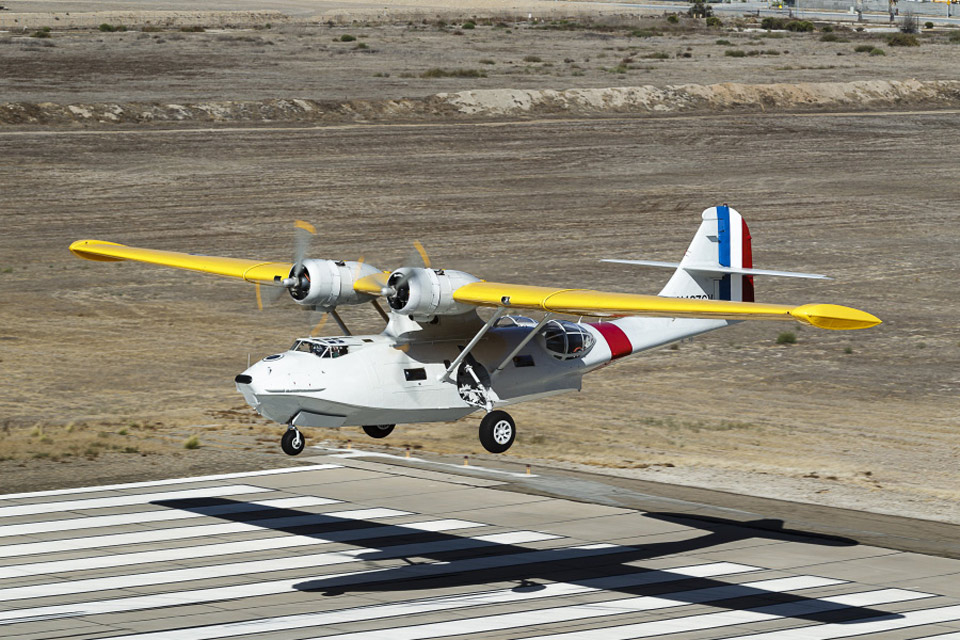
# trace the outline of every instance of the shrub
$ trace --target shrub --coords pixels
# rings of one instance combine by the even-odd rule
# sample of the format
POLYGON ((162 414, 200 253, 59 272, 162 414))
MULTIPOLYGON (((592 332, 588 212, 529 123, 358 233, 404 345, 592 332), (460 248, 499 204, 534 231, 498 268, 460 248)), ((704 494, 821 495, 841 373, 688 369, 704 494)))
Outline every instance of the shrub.
POLYGON ((919 32, 919 20, 914 14, 907 14, 901 19, 899 29, 902 33, 909 34, 915 34, 919 32))
POLYGON ((672 14, 666 17, 666 19, 668 23, 672 24, 676 24, 680 21, 677 15, 672 14))
POLYGON ((707 4, 702 0, 693 0, 693 2, 687 13, 690 17, 704 18, 711 17, 713 14, 711 6, 707 4))
POLYGON ((532 55, 528 55, 523 58, 524 63, 525 62, 532 63, 538 63, 542 62, 542 58, 538 56, 532 55))
POLYGON ((669 54, 662 52, 654 52, 652 53, 643 55, 642 58, 645 59, 669 59, 669 54))
POLYGON ((886 55, 884 50, 879 48, 872 48, 870 52, 868 53, 872 56, 884 56, 886 55))
POLYGON ((125 27, 121 25, 112 25, 108 23, 103 23, 98 26, 99 31, 104 32, 110 32, 125 31, 125 27))
POLYGON ((723 23, 722 23, 721 19, 715 16, 711 16, 706 18, 706 27, 721 27, 723 23))
POLYGON ((200 444, 198 437, 195 434, 184 441, 183 447, 189 450, 193 450, 199 448, 200 444))
POLYGON ((960 44, 960 31, 956 31, 952 33, 951 33, 949 37, 949 42, 955 44, 960 44))
POLYGON ((205 27, 198 25, 193 26, 186 26, 180 28, 180 32, 191 33, 200 33, 205 32, 205 27))
POLYGON ((795 333, 791 331, 784 331, 778 335, 776 340, 776 344, 795 344, 797 341, 797 337, 795 333))
POLYGON ((356 44, 354 48, 360 50, 369 49, 368 45, 362 42, 360 42, 356 44))
POLYGON ((745 51, 741 50, 726 50, 724 53, 725 56, 730 57, 736 57, 738 58, 747 56, 745 51))
POLYGON ((934 24, 933 22, 927 21, 926 23, 925 21, 924 28, 927 29, 933 29, 935 25, 934 24))
POLYGON ((481 70, 471 69, 454 69, 432 68, 420 74, 420 78, 437 78, 450 77, 473 78, 483 78, 487 77, 485 72, 481 70))
POLYGON ((37 30, 30 34, 30 37, 35 38, 49 38, 51 37, 50 33, 50 29, 48 27, 43 29, 37 30))
POLYGON ((916 36, 908 33, 898 33, 889 37, 887 41, 888 45, 893 46, 901 46, 906 47, 919 46, 919 42, 916 36))
POLYGON ((761 22, 761 28, 767 30, 785 30, 786 20, 782 18, 772 17, 764 17, 761 22))
POLYGON ((475 23, 471 21, 467 21, 461 25, 461 28, 466 30, 470 30, 475 29, 476 25, 475 23))
POLYGON ((871 52, 874 48, 874 46, 870 44, 863 44, 855 47, 854 51, 858 53, 867 53, 871 52))
POLYGON ((494 60, 486 58, 478 60, 480 64, 482 64, 489 65, 493 65, 497 63, 494 60))
POLYGON ((351 42, 356 41, 357 38, 355 36, 348 34, 344 34, 340 36, 339 41, 344 42, 351 42))
POLYGON ((717 45, 726 46, 732 46, 732 44, 729 40, 723 39, 719 39, 715 41, 716 46, 717 45))
POLYGON ((788 22, 785 26, 786 30, 793 32, 812 32, 816 29, 812 22, 804 20, 795 20, 788 22))
POLYGON ((825 42, 836 42, 840 41, 840 37, 835 33, 825 33, 820 37, 820 41, 825 42))
POLYGON ((647 29, 638 29, 631 32, 631 36, 636 37, 645 38, 657 36, 662 35, 658 32, 653 30, 647 29))
POLYGON ((824 33, 830 33, 834 31, 834 29, 831 25, 827 24, 829 25, 824 25, 820 30, 824 33))

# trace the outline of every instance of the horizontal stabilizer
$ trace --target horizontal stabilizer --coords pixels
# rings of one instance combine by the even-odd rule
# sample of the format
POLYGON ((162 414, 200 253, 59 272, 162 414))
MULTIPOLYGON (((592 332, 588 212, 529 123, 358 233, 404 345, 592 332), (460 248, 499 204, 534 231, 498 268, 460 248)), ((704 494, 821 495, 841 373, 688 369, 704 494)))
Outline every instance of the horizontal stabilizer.
POLYGON ((830 277, 820 274, 749 268, 737 267, 728 267, 713 265, 703 265, 693 264, 683 265, 675 263, 645 260, 611 259, 603 259, 602 262, 638 265, 673 269, 682 268, 686 271, 699 273, 738 274, 752 276, 771 276, 830 280, 830 277))

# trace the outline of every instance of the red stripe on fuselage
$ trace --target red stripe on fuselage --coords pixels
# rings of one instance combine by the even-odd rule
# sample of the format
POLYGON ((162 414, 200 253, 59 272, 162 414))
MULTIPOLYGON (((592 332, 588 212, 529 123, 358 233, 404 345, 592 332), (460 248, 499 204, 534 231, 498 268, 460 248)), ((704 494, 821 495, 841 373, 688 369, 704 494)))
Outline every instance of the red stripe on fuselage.
POLYGON ((632 345, 626 333, 618 326, 612 323, 588 323, 593 327, 599 331, 607 343, 611 351, 612 359, 616 359, 628 355, 632 354, 632 345))

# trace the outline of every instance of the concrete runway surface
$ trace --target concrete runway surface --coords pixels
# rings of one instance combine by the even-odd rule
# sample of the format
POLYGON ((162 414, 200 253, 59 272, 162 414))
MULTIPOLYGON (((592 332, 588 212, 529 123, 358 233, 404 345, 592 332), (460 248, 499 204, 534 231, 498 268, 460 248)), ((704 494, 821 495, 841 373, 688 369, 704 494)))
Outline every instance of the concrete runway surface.
POLYGON ((139 640, 362 638, 391 640, 437 638, 554 638, 558 640, 606 640, 647 637, 831 640, 835 638, 960 639, 960 561, 862 544, 851 538, 742 525, 739 511, 727 508, 730 518, 703 515, 704 505, 677 499, 650 498, 663 509, 649 511, 537 495, 544 483, 575 484, 550 471, 528 476, 520 472, 407 461, 329 450, 304 460, 304 467, 0 496, 0 636, 7 640, 74 638, 135 638, 139 640))

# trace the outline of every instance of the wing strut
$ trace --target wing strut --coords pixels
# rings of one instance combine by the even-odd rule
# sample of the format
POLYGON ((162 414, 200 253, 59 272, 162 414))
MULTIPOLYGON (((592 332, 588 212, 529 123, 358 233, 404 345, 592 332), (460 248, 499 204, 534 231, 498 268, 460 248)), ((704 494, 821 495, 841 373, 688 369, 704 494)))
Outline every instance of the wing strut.
POLYGON ((554 314, 547 312, 543 318, 523 339, 503 360, 491 373, 491 379, 496 378, 506 366, 533 338, 545 325, 549 320, 553 318, 554 314))
POLYGON ((335 308, 331 308, 329 312, 335 321, 346 336, 352 336, 353 334, 345 324, 341 317, 335 308))
POLYGON ((499 307, 494 314, 478 332, 468 344, 455 359, 447 369, 438 379, 441 382, 448 380, 450 376, 459 366, 490 328, 504 315, 507 310, 505 307, 499 307))

